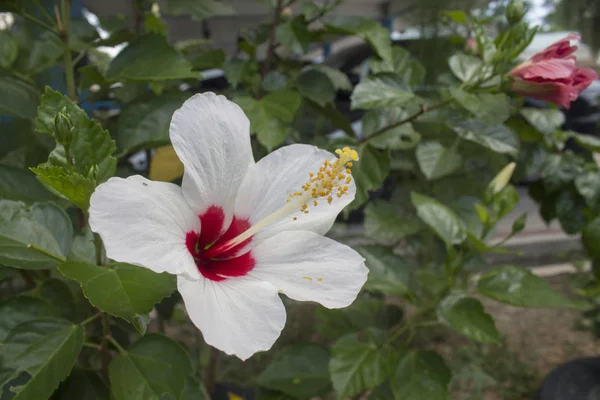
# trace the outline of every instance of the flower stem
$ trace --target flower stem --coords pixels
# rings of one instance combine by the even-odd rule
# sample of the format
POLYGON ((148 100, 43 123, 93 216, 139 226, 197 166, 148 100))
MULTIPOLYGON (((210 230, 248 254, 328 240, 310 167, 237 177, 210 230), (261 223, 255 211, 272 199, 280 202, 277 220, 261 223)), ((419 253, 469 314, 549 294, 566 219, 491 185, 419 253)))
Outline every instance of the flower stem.
POLYGON ((67 260, 63 258, 50 253, 32 244, 28 244, 26 248, 31 249, 47 256, 48 257, 49 257, 60 262, 64 262, 67 260))
POLYGON ((68 97, 75 101, 77 97, 76 90, 73 64, 69 42, 69 37, 70 33, 69 29, 70 21, 70 0, 61 0, 61 10, 62 18, 58 12, 57 15, 57 25, 59 29, 59 35, 63 44, 63 58, 68 97))

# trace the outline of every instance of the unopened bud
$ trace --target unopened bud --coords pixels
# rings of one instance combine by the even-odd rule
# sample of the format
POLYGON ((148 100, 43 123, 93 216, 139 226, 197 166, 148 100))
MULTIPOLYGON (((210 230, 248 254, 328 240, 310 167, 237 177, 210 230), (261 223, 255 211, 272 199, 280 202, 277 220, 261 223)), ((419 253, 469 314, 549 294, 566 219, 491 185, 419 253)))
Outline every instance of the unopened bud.
POLYGON ((508 22, 512 25, 516 24, 522 20, 525 14, 525 6, 522 0, 513 0, 507 7, 506 11, 506 15, 508 22))
POLYGON ((54 119, 54 133, 56 141, 64 146, 67 146, 71 144, 73 139, 73 133, 74 127, 71 118, 67 112, 64 106, 56 115, 54 119))
POLYGON ((509 182, 511 178, 516 166, 516 162, 511 162, 500 171, 489 184, 488 188, 494 195, 498 193, 504 189, 509 182))
POLYGON ((281 18, 282 16, 285 20, 293 15, 293 11, 291 7, 286 7, 281 10, 281 18))

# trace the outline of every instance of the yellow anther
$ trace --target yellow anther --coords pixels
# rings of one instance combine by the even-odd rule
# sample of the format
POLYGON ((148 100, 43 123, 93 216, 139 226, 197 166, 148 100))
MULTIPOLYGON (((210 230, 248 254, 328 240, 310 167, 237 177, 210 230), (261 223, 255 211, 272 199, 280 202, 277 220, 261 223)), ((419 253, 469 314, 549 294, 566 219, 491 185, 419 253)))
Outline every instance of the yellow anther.
POLYGON ((320 282, 324 281, 323 280, 323 278, 320 277, 316 279, 319 281, 320 282))
POLYGON ((310 281, 312 281, 312 278, 307 276, 303 276, 303 279, 310 281))
POLYGON ((297 217, 293 217, 293 220, 296 221, 297 219, 297 217))
POLYGON ((293 192, 288 200, 299 207, 301 212, 307 214, 308 210, 307 205, 312 201, 313 205, 317 207, 319 198, 327 199, 328 204, 331 204, 335 195, 339 198, 348 193, 349 189, 347 185, 352 181, 351 173, 352 161, 358 160, 358 153, 347 146, 343 148, 335 150, 338 158, 332 161, 328 160, 324 160, 323 164, 314 172, 310 172, 307 182, 301 185, 302 191, 293 192))

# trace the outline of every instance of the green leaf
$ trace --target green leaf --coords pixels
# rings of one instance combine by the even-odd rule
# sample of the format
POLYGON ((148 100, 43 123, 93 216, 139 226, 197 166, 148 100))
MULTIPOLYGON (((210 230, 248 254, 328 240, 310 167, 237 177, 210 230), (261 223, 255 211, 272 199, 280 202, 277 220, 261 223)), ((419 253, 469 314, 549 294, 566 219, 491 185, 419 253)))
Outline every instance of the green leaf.
POLYGON ((593 152, 600 152, 600 139, 592 135, 588 134, 580 134, 573 132, 569 132, 570 136, 575 140, 577 144, 593 152))
POLYGON ((533 126, 542 133, 547 135, 551 135, 557 131, 565 122, 565 116, 560 110, 556 109, 523 108, 522 108, 519 113, 533 126))
POLYGON ((355 250, 359 252, 365 259, 365 263, 369 270, 368 280, 364 286, 364 290, 380 292, 387 295, 395 295, 400 296, 405 295, 409 290, 409 286, 410 272, 409 267, 405 262, 403 258, 393 252, 392 249, 386 247, 373 245, 357 246, 355 250))
POLYGON ((475 34, 478 45, 478 50, 484 62, 488 64, 491 63, 496 53, 496 47, 494 42, 487 34, 483 26, 478 20, 474 19, 471 26, 475 34))
POLYGON ((556 199, 556 215, 565 233, 570 234, 576 234, 580 232, 588 221, 585 211, 586 206, 585 201, 582 197, 572 191, 561 191, 556 199))
POLYGON ((421 142, 417 147, 415 153, 417 161, 422 172, 428 180, 434 180, 451 174, 461 167, 463 161, 461 156, 454 147, 446 148, 438 142, 421 142))
POLYGON ((221 68, 225 62, 226 56, 223 50, 219 49, 213 49, 204 51, 199 55, 195 57, 190 60, 195 70, 206 70, 216 68, 221 68))
POLYGON ((237 59, 232 59, 224 62, 222 67, 226 77, 229 82, 235 89, 243 79, 250 71, 250 66, 249 61, 245 60, 237 59))
POLYGON ((96 251, 93 234, 90 229, 86 229, 80 234, 75 236, 68 257, 68 261, 79 261, 94 264, 96 263, 96 251))
POLYGON ((418 219, 401 217, 397 213, 396 208, 393 204, 382 201, 378 201, 373 203, 368 204, 365 209, 365 221, 364 225, 365 231, 365 235, 371 239, 382 241, 397 241, 405 237, 419 232, 422 227, 422 225, 418 219))
POLYGON ((598 209, 600 206, 600 171, 585 171, 577 176, 575 179, 575 185, 579 193, 585 200, 588 206, 593 209, 598 209))
POLYGON ((52 188, 54 192, 69 200, 78 207, 86 212, 89 207, 89 200, 96 187, 94 180, 85 177, 77 173, 67 173, 61 167, 42 164, 39 168, 30 168, 37 176, 40 181, 52 188))
POLYGON ((39 102, 40 93, 37 88, 29 84, 11 77, 5 76, 0 76, 0 93, 3 93, 0 97, 0 115, 4 115, 28 119, 35 117, 36 113, 36 108, 39 102))
POLYGON ((581 159, 568 153, 566 154, 552 154, 547 157, 546 161, 541 169, 541 176, 545 190, 550 194, 554 193, 560 190, 565 186, 570 185, 574 180, 578 176, 583 172, 581 159))
POLYGON ((5 31, 0 31, 0 68, 9 69, 17 58, 18 50, 18 45, 11 35, 10 35, 5 31))
POLYGON ((306 1, 302 3, 301 13, 305 16, 306 20, 310 20, 320 15, 323 8, 316 4, 311 1, 306 1))
POLYGON ((414 95, 406 84, 395 74, 385 73, 370 76, 358 84, 354 90, 351 97, 351 105, 352 109, 360 108, 364 109, 385 108, 400 106, 414 99, 414 95))
POLYGON ((168 0, 166 12, 173 15, 191 15, 193 19, 202 20, 215 16, 221 16, 233 14, 234 10, 230 5, 218 0, 168 0))
POLYGON ((7 300, 0 303, 0 315, 3 315, 0 319, 0 343, 2 343, 13 329, 20 324, 45 317, 56 316, 53 310, 48 303, 38 298, 22 296, 12 297, 7 300))
POLYGON ((315 65, 310 68, 320 71, 324 73, 330 80, 333 84, 336 90, 341 90, 352 91, 353 86, 349 79, 347 75, 340 71, 336 69, 329 67, 325 65, 315 65))
POLYGON ((398 353, 389 347, 384 345, 383 333, 375 329, 370 329, 363 341, 354 334, 345 336, 336 341, 332 348, 332 356, 329 366, 329 370, 334 388, 340 398, 356 395, 367 389, 374 388, 382 382, 392 373, 398 353))
POLYGON ((307 68, 301 72, 297 78, 298 89, 301 95, 313 101, 321 106, 324 106, 334 100, 336 92, 336 88, 333 82, 325 72, 315 68, 307 68))
POLYGON ((457 78, 464 82, 473 82, 478 79, 485 79, 491 77, 491 72, 489 68, 482 65, 482 61, 478 58, 474 56, 459 53, 450 57, 448 62, 451 70, 457 78))
POLYGON ((174 112, 191 96, 187 93, 179 92, 174 92, 151 98, 135 101, 126 105, 122 111, 117 122, 116 135, 116 139, 118 147, 122 153, 128 153, 147 148, 151 148, 169 144, 169 130, 170 122, 174 112))
POLYGON ((0 250, 0 264, 27 269, 42 269, 49 268, 59 263, 61 258, 65 260, 70 248, 73 234, 71 221, 63 210, 52 204, 35 204, 30 208, 26 207, 24 203, 5 200, 0 200, 0 250), (42 250, 37 252, 32 247, 42 250))
POLYGON ((300 106, 302 100, 300 95, 295 91, 287 89, 280 90, 274 91, 264 97, 261 102, 267 113, 272 116, 278 118, 284 122, 291 122, 300 106))
POLYGON ((75 299, 72 291, 66 283, 58 279, 52 278, 44 281, 39 287, 39 296, 51 305, 54 311, 52 314, 57 315, 63 318, 74 322, 77 316, 76 314, 75 299))
POLYGON ((22 201, 27 204, 31 204, 37 201, 47 201, 54 200, 55 196, 50 193, 40 184, 31 171, 25 169, 15 168, 0 165, 0 198, 9 200, 22 201))
POLYGON ((166 273, 158 274, 142 267, 121 263, 114 263, 107 266, 99 266, 82 262, 73 262, 69 261, 60 265, 59 270, 63 275, 80 283, 86 297, 92 305, 110 314, 133 322, 138 314, 148 314, 157 302, 168 296, 175 290, 176 281, 174 276, 166 273))
POLYGON ((401 359, 391 380, 392 390, 396 399, 409 400, 444 400, 448 398, 448 388, 451 378, 451 372, 446 365, 442 357, 432 351, 420 350, 422 351, 413 351, 401 359))
POLYGON ((510 100, 508 96, 502 93, 494 94, 487 93, 477 94, 472 94, 464 91, 458 88, 451 88, 450 93, 457 102, 480 120, 485 123, 494 125, 503 123, 509 118, 511 110, 510 100))
POLYGON ((129 348, 126 353, 117 355, 110 364, 109 375, 111 386, 111 399, 118 400, 149 400, 178 399, 183 389, 187 378, 192 372, 192 365, 188 354, 180 344, 165 336, 157 334, 149 334, 142 337, 129 348))
POLYGON ((366 17, 336 17, 328 23, 328 28, 332 33, 353 34, 362 38, 368 42, 379 57, 385 60, 392 60, 392 47, 390 37, 390 32, 378 22, 366 17))
POLYGON ((458 217, 454 211, 430 197, 412 191, 411 196, 411 201, 416 208, 418 217, 426 223, 447 245, 460 244, 467 238, 464 222, 458 217))
POLYGON ((359 153, 359 160, 352 169, 352 173, 356 183, 357 189, 355 199, 352 204, 352 208, 355 209, 366 202, 369 197, 369 191, 377 189, 382 185, 384 180, 388 176, 390 168, 390 161, 387 152, 382 152, 367 144, 360 147, 358 151, 359 153))
POLYGON ((397 74, 408 86, 415 86, 421 83, 425 75, 425 69, 418 61, 411 59, 410 53, 402 47, 398 46, 394 46, 392 49, 392 56, 391 60, 371 60, 370 65, 372 73, 376 74, 388 72, 397 74))
POLYGON ((519 149, 519 138, 513 131, 504 125, 488 125, 476 120, 467 120, 459 123, 453 127, 454 131, 462 138, 478 144, 497 153, 517 156, 519 149))
POLYGON ((102 380, 98 373, 81 368, 75 367, 66 381, 62 384, 54 395, 56 400, 109 400, 109 393, 108 389, 102 380))
POLYGON ((276 40, 293 54, 302 55, 307 51, 310 40, 310 35, 307 24, 303 16, 301 15, 279 25, 275 31, 275 36, 276 40))
POLYGON ((317 334, 325 339, 330 340, 334 340, 351 333, 362 332, 369 328, 374 327, 386 330, 399 324, 403 317, 402 311, 395 306, 385 304, 382 298, 379 299, 365 296, 360 296, 349 306, 342 309, 327 309, 323 307, 318 307, 315 312, 317 334))
POLYGON ((317 345, 296 345, 279 355, 278 359, 269 364, 263 372, 257 379, 257 383, 261 386, 284 393, 294 398, 301 399, 307 399, 317 397, 327 393, 330 387, 328 364, 330 359, 329 352, 324 348, 317 345))
POLYGON ((188 377, 185 383, 185 386, 179 400, 206 400, 210 399, 210 397, 203 385, 196 380, 192 377, 188 377))
POLYGON ((595 259, 600 259, 600 217, 597 217, 587 224, 582 231, 582 242, 586 250, 591 257, 595 259))
POLYGON ((0 354, 2 354, 3 368, 9 367, 14 371, 13 378, 25 371, 29 375, 29 379, 23 383, 8 383, 12 386, 17 386, 12 389, 17 394, 12 400, 44 399, 49 398, 62 380, 68 376, 76 361, 83 345, 84 333, 81 327, 60 319, 46 318, 29 321, 16 326, 10 332, 0 347, 0 354))
POLYGON ((479 279, 477 286, 477 290, 481 294, 501 302, 515 306, 539 308, 544 307, 565 307, 580 308, 578 303, 565 298, 553 290, 546 281, 524 268, 515 266, 505 266, 494 268, 485 272, 479 279))
POLYGON ((99 123, 88 118, 85 112, 75 104, 67 97, 47 86, 36 117, 36 130, 41 133, 49 134, 54 137, 54 118, 64 107, 73 123, 73 137, 70 146, 70 152, 71 160, 67 161, 64 147, 59 143, 49 156, 47 165, 60 167, 67 172, 76 172, 86 178, 92 179, 97 183, 103 182, 114 175, 116 167, 116 160, 112 155, 116 148, 115 144, 107 130, 103 129, 99 123))
POLYGON ((415 131, 411 123, 406 123, 386 129, 388 127, 403 121, 409 116, 402 108, 391 108, 389 109, 377 109, 366 112, 362 119, 363 127, 363 135, 367 138, 372 146, 382 149, 403 150, 414 148, 421 141, 421 135, 415 131), (373 136, 376 132, 378 136, 373 136))
POLYGON ((272 71, 267 73, 262 83, 263 89, 269 92, 275 91, 277 90, 284 89, 288 83, 288 76, 282 72, 278 71, 272 71))
POLYGON ((106 73, 106 79, 110 81, 159 81, 192 78, 199 78, 199 73, 193 72, 191 63, 168 43, 165 36, 154 33, 147 33, 134 40, 113 59, 106 73))
POLYGON ((440 320, 454 330, 471 339, 480 342, 500 343, 500 335, 495 326, 494 320, 490 315, 486 313, 483 306, 479 300, 456 293, 452 293, 444 298, 439 304, 437 308, 437 315, 440 320))

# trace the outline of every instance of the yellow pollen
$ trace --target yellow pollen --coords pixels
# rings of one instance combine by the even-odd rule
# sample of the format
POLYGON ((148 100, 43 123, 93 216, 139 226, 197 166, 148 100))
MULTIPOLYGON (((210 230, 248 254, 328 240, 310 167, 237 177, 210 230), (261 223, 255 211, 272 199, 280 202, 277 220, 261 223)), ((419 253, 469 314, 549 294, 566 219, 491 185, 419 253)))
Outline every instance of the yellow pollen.
POLYGON ((351 172, 353 161, 357 161, 359 157, 357 152, 348 147, 345 147, 334 152, 339 156, 335 161, 324 160, 323 165, 315 172, 310 172, 307 181, 301 187, 302 191, 296 191, 290 194, 288 201, 300 207, 300 211, 306 214, 308 214, 307 203, 312 200, 314 207, 318 206, 318 199, 322 198, 327 200, 328 204, 332 204, 333 196, 341 197, 348 192, 348 184, 352 181, 351 172))
POLYGON ((319 281, 320 282, 324 281, 323 280, 323 278, 320 277, 316 279, 319 281))
POLYGON ((293 217, 293 220, 296 221, 297 219, 297 217, 293 217))
POLYGON ((303 276, 303 279, 310 281, 312 281, 312 278, 307 276, 303 276))

